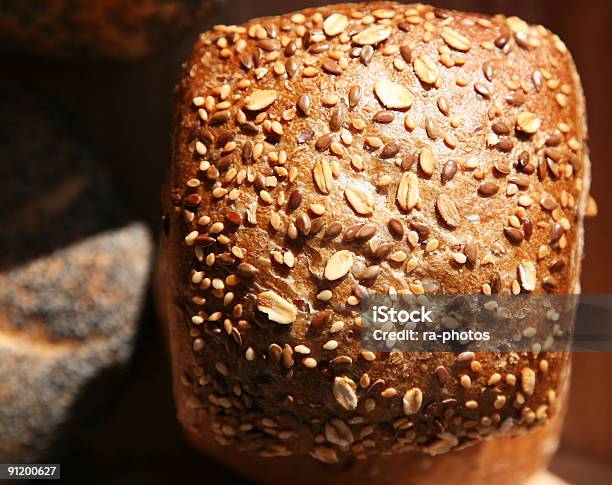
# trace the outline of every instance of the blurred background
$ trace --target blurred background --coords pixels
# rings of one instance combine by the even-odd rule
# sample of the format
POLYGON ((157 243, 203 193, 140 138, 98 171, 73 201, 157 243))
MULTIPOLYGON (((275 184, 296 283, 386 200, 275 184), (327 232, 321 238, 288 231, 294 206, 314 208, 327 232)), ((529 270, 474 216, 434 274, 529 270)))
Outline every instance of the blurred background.
MULTIPOLYGON (((332 3, 309 0, 225 0, 217 3, 215 11, 199 20, 197 25, 179 38, 165 41, 147 58, 134 61, 108 62, 49 61, 18 56, 3 56, 1 75, 33 88, 45 98, 57 100, 73 117, 86 137, 97 162, 105 166, 122 193, 132 217, 146 222, 155 234, 160 226, 160 187, 169 162, 173 86, 198 31, 209 29, 212 25, 239 23, 255 16, 274 15, 311 6, 332 3)), ((232 479, 232 474, 192 451, 184 442, 174 413, 167 356, 149 289, 148 301, 140 315, 141 330, 127 374, 121 381, 121 392, 102 406, 99 414, 62 462, 62 473, 66 483, 131 483, 149 480, 153 483, 179 483, 192 477, 206 477, 206 483, 232 479)), ((612 181, 611 145, 612 121, 612 64, 609 59, 609 49, 612 44, 612 2, 605 0, 583 2, 558 0, 504 1, 498 0, 430 1, 438 7, 520 16, 531 23, 541 23, 561 36, 572 52, 582 78, 587 99, 593 179, 591 192, 599 205, 599 216, 586 222, 586 253, 582 282, 583 292, 610 293, 612 288, 610 256, 612 197, 609 185, 612 181)), ((612 389, 610 385, 612 354, 574 354, 571 400, 562 446, 551 467, 554 472, 572 483, 612 483, 612 389)))

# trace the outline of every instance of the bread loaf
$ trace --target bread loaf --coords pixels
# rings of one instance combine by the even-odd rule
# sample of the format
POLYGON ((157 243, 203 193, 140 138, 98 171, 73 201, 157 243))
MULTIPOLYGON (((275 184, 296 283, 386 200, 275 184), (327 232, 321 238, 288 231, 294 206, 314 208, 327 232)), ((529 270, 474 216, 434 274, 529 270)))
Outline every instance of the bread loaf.
POLYGON ((77 60, 96 58, 109 59, 132 59, 142 57, 165 45, 169 40, 193 26, 210 12, 212 0, 146 0, 142 1, 104 0, 48 0, 41 2, 30 0, 23 0, 16 2, 4 2, 0 9, 0 53, 27 54, 43 57, 77 60))
POLYGON ((18 85, 3 80, 0 84, 3 100, 0 112, 0 362, 0 463, 34 463, 60 459, 67 448, 75 447, 84 430, 108 410, 135 347, 139 319, 151 264, 152 245, 150 232, 143 224, 130 220, 107 174, 92 162, 92 156, 78 129, 68 123, 56 106, 18 85))
POLYGON ((487 16, 396 3, 370 2, 337 5, 255 20, 241 26, 220 26, 200 36, 177 87, 172 168, 166 197, 167 302, 178 414, 191 442, 253 478, 265 481, 356 483, 376 478, 383 483, 447 477, 449 483, 520 480, 545 462, 555 445, 570 365, 567 353, 362 353, 359 340, 359 300, 367 295, 396 293, 433 294, 558 294, 578 292, 582 249, 582 225, 590 179, 584 97, 572 58, 561 40, 542 26, 532 26, 515 17, 487 16), (275 457, 268 465, 258 457, 275 457), (329 465, 313 465, 310 457, 329 465), (505 459, 490 463, 503 452, 505 459))

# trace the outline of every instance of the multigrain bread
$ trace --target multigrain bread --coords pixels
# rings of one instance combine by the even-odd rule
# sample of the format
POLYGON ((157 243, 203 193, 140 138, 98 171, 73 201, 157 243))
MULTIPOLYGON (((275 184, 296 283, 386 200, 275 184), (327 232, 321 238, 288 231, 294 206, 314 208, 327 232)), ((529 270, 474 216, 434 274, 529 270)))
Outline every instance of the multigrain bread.
POLYGON ((47 0, 43 2, 32 0, 6 1, 0 5, 0 52, 18 54, 31 54, 37 56, 65 59, 84 60, 93 58, 112 59, 135 59, 151 53, 157 48, 165 46, 168 41, 202 21, 211 8, 213 0, 47 0))
POLYGON ((178 83, 172 167, 164 201, 168 315, 178 415, 192 443, 260 481, 334 482, 371 480, 374 473, 381 482, 447 477, 452 483, 521 480, 544 463, 553 451, 567 389, 569 355, 560 352, 458 353, 361 353, 359 338, 359 300, 367 295, 395 293, 438 294, 507 293, 558 294, 578 292, 583 239, 582 226, 590 179, 584 99, 576 68, 562 40, 541 26, 531 26, 516 17, 486 16, 416 6, 374 2, 331 6, 255 20, 241 26, 220 26, 200 37, 178 83), (275 458, 269 465, 256 455, 275 458), (327 465, 314 466, 308 455, 327 465), (229 454, 218 445, 233 447, 229 454))
POLYGON ((0 463, 33 463, 60 458, 67 448, 74 447, 85 430, 110 408, 126 367, 134 351, 139 320, 151 264, 152 243, 149 231, 143 224, 130 220, 107 174, 92 162, 92 156, 78 129, 58 113, 58 108, 40 95, 3 80, 0 84, 3 100, 0 111, 0 307, 0 463))

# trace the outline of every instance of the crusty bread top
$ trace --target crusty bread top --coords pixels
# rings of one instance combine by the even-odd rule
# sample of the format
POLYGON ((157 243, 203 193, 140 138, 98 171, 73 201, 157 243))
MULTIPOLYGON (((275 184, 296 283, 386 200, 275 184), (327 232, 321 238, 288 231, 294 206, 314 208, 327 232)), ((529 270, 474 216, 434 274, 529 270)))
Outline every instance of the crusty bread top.
POLYGON ((359 351, 359 301, 367 293, 570 293, 578 289, 582 240, 582 221, 589 179, 584 100, 574 64, 562 40, 540 26, 530 26, 518 18, 495 17, 379 2, 331 6, 252 21, 242 26, 220 26, 200 36, 178 88, 171 193, 173 207, 168 242, 172 300, 171 322, 179 413, 185 424, 196 427, 209 420, 217 441, 270 456, 305 452, 325 462, 335 462, 345 456, 416 449, 435 454, 493 435, 509 433, 543 422, 556 411, 555 398, 564 388, 569 365, 567 355, 555 353, 461 354, 376 354, 359 351))

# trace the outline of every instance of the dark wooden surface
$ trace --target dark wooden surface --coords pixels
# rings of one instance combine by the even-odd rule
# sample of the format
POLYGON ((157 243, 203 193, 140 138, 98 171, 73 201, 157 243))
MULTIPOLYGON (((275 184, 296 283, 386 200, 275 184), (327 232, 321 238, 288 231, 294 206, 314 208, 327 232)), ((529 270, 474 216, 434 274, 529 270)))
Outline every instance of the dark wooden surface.
MULTIPOLYGON (((158 228, 160 215, 159 190, 169 158, 172 88, 193 39, 193 34, 151 59, 133 64, 61 65, 15 59, 3 61, 2 71, 60 101, 77 116, 87 133, 100 162, 108 166, 126 195, 131 213, 158 228)), ((152 315, 144 321, 139 350, 124 388, 118 392, 117 402, 100 425, 86 431, 83 441, 65 461, 63 472, 69 483, 137 483, 147 480, 153 483, 179 483, 199 477, 205 484, 232 479, 232 474, 192 451, 184 442, 174 416, 167 359, 156 319, 152 315)), ((610 255, 612 196, 608 187, 612 182, 612 165, 609 154, 612 137, 612 107, 610 47, 612 43, 612 2, 601 0, 585 2, 553 0, 523 1, 433 1, 436 6, 517 15, 531 22, 542 23, 560 35, 573 53, 587 94, 593 174, 592 192, 599 203, 599 217, 587 223, 586 259, 584 263, 583 290, 592 293, 612 292, 610 255)), ((570 409, 563 441, 563 453, 552 467, 576 483, 605 483, 601 477, 612 476, 607 468, 612 462, 612 393, 608 377, 612 367, 612 354, 577 354, 575 358, 570 409), (569 469, 567 456, 575 457, 583 468, 589 469, 588 460, 598 460, 597 477, 569 469)), ((280 0, 221 1, 214 23, 236 23, 254 16, 280 13, 324 2, 280 0)))

